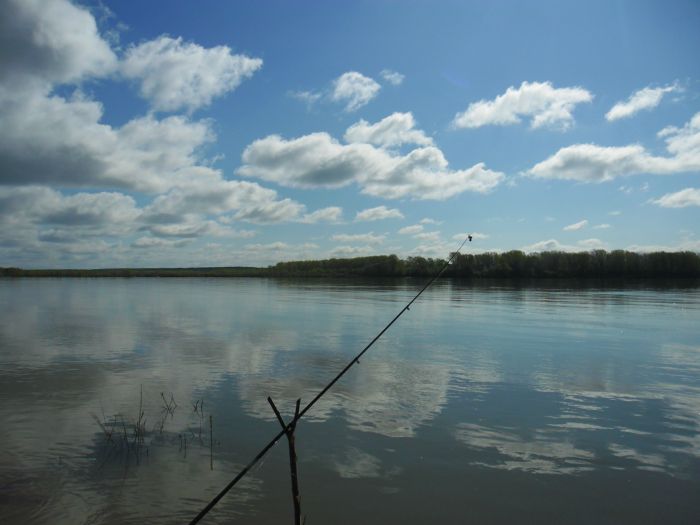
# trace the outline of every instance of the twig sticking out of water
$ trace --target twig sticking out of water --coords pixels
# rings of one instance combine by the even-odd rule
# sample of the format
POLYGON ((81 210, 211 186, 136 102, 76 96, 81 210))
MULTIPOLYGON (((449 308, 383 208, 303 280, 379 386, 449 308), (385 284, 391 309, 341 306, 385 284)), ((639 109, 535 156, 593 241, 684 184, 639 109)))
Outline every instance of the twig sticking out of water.
POLYGON ((288 442, 290 466, 291 481, 294 511, 295 525, 301 525, 301 510, 297 471, 297 459, 295 447, 295 434, 296 426, 299 416, 301 398, 297 400, 294 417, 289 424, 285 423, 270 396, 267 399, 273 410, 287 438, 288 442))
POLYGON ((111 427, 112 428, 108 428, 109 423, 105 417, 104 422, 98 418, 95 414, 91 414, 93 418, 97 423, 99 425, 105 436, 106 441, 112 442, 112 435, 114 431, 114 422, 112 422, 111 427))
POLYGON ((140 452, 145 440, 145 421, 146 423, 145 413, 143 410, 143 387, 141 384, 140 389, 139 411, 134 428, 134 435, 133 444, 135 448, 137 464, 140 462, 140 452))
POLYGON ((165 397, 163 392, 161 392, 161 397, 163 402, 164 410, 172 416, 174 412, 174 409, 178 406, 174 399, 174 397, 172 393, 171 393, 169 402, 167 401, 165 397))

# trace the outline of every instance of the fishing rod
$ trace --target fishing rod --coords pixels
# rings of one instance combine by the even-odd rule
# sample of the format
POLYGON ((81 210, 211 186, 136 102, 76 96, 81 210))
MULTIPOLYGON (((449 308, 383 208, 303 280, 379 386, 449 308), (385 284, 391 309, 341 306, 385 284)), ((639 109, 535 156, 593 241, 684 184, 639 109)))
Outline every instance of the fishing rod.
POLYGON ((268 453, 287 432, 293 429, 298 421, 332 388, 334 384, 344 376, 355 364, 359 364, 361 358, 374 344, 410 307, 421 295, 427 289, 440 277, 460 252, 467 240, 471 241, 472 236, 468 235, 462 242, 459 247, 449 258, 441 268, 374 338, 314 397, 285 427, 274 436, 271 440, 197 515, 194 519, 190 520, 190 525, 197 524, 250 470, 263 457, 268 453))

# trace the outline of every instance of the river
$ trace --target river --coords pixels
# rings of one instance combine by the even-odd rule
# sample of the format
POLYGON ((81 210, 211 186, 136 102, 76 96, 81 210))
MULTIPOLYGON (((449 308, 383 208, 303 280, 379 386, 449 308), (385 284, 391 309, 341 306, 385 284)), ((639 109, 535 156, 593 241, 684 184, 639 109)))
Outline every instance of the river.
MULTIPOLYGON (((495 281, 476 283, 441 280, 431 287, 340 382, 298 423, 296 436, 302 509, 308 524, 536 523, 696 523, 700 507, 700 287, 676 283, 599 284, 562 281, 521 284, 495 281)), ((296 398, 309 401, 420 289, 419 281, 341 281, 250 279, 149 279, 2 279, 0 289, 0 523, 187 523, 280 428, 266 398, 271 395, 285 417, 291 416, 296 398)), ((291 523, 293 517, 286 443, 282 441, 201 523, 291 523)))

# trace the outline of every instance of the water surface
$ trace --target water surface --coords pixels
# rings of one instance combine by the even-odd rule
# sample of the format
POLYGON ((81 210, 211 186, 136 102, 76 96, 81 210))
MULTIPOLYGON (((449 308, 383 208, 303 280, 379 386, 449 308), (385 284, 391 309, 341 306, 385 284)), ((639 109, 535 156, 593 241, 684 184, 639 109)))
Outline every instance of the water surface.
MULTIPOLYGON (((339 384, 298 424, 297 437, 302 508, 308 523, 501 523, 526 522, 606 523, 696 523, 700 510, 700 289, 694 286, 601 286, 562 282, 523 286, 494 282, 478 284, 443 281, 434 285, 339 384)), ((404 306, 422 284, 410 281, 373 282, 293 281, 265 279, 20 279, 0 281, 0 522, 7 523, 187 523, 280 428, 265 398, 270 394, 287 416, 297 398, 307 401, 404 306), (140 405, 145 432, 141 446, 132 443, 140 405), (209 415, 213 423, 213 470, 210 466, 209 415)), ((292 522, 287 448, 283 442, 209 514, 203 523, 267 523, 292 522)))

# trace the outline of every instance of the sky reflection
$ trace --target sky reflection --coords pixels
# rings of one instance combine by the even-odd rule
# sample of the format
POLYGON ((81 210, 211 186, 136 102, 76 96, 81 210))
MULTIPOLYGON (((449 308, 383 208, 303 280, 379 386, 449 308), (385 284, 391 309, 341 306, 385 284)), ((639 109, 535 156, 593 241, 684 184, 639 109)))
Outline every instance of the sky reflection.
MULTIPOLYGON (((412 281, 384 284, 375 291, 366 283, 295 283, 266 280, 113 280, 22 280, 1 282, 0 356, 1 478, 3 492, 13 496, 0 512, 4 522, 19 523, 29 514, 36 523, 113 522, 181 522, 217 492, 279 427, 267 403, 269 394, 288 415, 296 398, 309 401, 415 292, 412 281), (119 415, 127 424, 137 417, 141 388, 148 432, 148 456, 138 464, 111 449, 97 423, 119 415), (214 470, 209 469, 206 426, 192 405, 199 401, 215 423, 214 470), (177 401, 178 408, 164 419, 162 394, 177 401), (188 436, 188 454, 182 453, 182 436, 188 436)), ((322 501, 333 501, 335 490, 360 491, 379 521, 384 497, 393 497, 391 505, 411 505, 417 473, 442 490, 443 508, 459 508, 449 489, 491 471, 497 484, 520 483, 520 476, 558 477, 573 509, 579 504, 577 478, 624 475, 641 488, 676 479, 678 510, 699 510, 684 499, 686 491, 700 488, 700 351, 696 328, 700 310, 698 289, 515 288, 442 282, 428 293, 311 412, 299 428, 300 467, 314 516, 331 516, 322 501)), ((285 447, 280 447, 217 512, 212 524, 236 516, 261 523, 288 517, 285 447)), ((532 502, 533 508, 546 508, 545 500, 532 502)), ((487 496, 481 505, 496 503, 487 496)))

